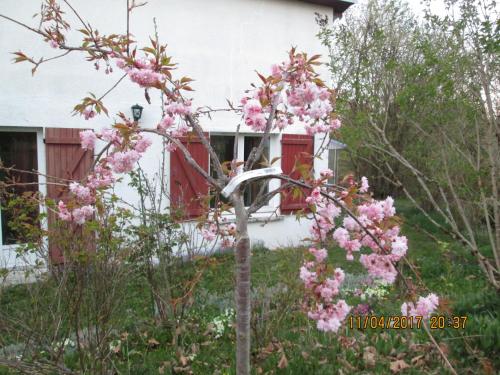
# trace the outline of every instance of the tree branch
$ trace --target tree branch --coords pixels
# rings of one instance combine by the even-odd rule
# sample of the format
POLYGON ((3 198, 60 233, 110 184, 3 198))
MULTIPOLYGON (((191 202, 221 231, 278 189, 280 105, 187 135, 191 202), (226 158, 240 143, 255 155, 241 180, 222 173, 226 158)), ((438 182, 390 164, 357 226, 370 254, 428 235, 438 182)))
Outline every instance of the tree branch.
POLYGON ((245 164, 244 170, 246 171, 251 170, 253 166, 262 156, 264 150, 265 142, 269 140, 270 136, 270 133, 274 119, 278 103, 279 93, 274 96, 270 111, 270 113, 266 123, 266 127, 263 135, 258 147, 257 148, 253 148, 245 164))

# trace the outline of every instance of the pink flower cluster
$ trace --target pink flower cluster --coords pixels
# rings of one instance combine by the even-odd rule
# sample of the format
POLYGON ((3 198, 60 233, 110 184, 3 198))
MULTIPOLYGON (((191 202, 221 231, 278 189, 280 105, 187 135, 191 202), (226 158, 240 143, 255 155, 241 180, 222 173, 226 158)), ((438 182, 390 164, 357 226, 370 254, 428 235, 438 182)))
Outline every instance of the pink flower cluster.
POLYGON ((76 182, 72 182, 69 186, 70 191, 73 193, 78 201, 83 204, 90 204, 95 202, 95 198, 92 194, 92 192, 90 188, 86 186, 82 186, 80 183, 76 182))
POLYGON ((270 114, 272 102, 276 107, 276 118, 272 127, 281 130, 290 125, 297 119, 303 124, 308 135, 319 133, 327 133, 340 128, 341 124, 340 120, 333 115, 332 98, 332 91, 325 87, 318 78, 312 67, 305 59, 305 54, 291 54, 289 61, 271 67, 271 75, 262 86, 255 89, 250 96, 245 97, 241 100, 244 122, 255 131, 264 131, 266 127, 266 114, 270 114))
MULTIPOLYGON (((186 101, 181 100, 177 101, 170 101, 165 106, 165 111, 166 113, 164 117, 160 122, 157 127, 158 130, 165 134, 175 138, 183 137, 189 132, 189 128, 183 116, 192 113, 191 101, 186 101)), ((174 151, 176 148, 175 143, 169 142, 166 145, 166 150, 170 152, 174 151)))
POLYGON ((308 317, 316 321, 318 330, 329 332, 336 332, 351 309, 344 300, 334 301, 334 297, 339 294, 339 289, 345 277, 344 272, 339 268, 335 269, 332 278, 326 276, 326 266, 325 261, 327 257, 327 250, 311 247, 308 252, 313 256, 313 260, 304 262, 300 270, 300 278, 304 284, 305 288, 309 291, 313 299, 312 303, 308 307, 308 317))
POLYGON ((118 67, 126 72, 131 80, 136 83, 140 86, 145 88, 152 87, 158 87, 161 83, 165 81, 166 77, 163 73, 159 72, 159 67, 155 59, 138 59, 134 61, 132 65, 127 64, 125 60, 118 58, 115 62, 118 67))
POLYGON ((227 221, 224 217, 220 223, 209 221, 206 226, 201 229, 201 234, 204 239, 209 242, 213 242, 218 238, 222 239, 221 240, 220 244, 222 248, 228 248, 234 246, 236 233, 236 223, 224 223, 227 221))
POLYGON ((112 153, 111 155, 107 157, 107 161, 112 167, 113 172, 118 173, 126 173, 130 172, 133 168, 136 162, 140 159, 141 155, 140 153, 134 150, 128 150, 122 152, 120 151, 112 153))
POLYGON ((88 108, 84 110, 83 111, 82 113, 86 121, 87 120, 88 120, 95 117, 96 113, 93 109, 88 109, 88 108))
POLYGON ((80 138, 83 149, 95 149, 97 138, 110 143, 110 151, 107 156, 101 159, 94 169, 87 177, 85 184, 73 182, 69 185, 69 189, 74 198, 74 207, 71 212, 64 202, 60 201, 58 205, 58 215, 61 220, 68 221, 72 221, 80 225, 92 217, 95 211, 93 205, 96 201, 96 196, 99 189, 105 189, 111 186, 116 180, 114 173, 127 173, 131 171, 136 163, 150 146, 152 141, 138 133, 134 123, 126 120, 127 130, 127 144, 125 144, 125 139, 121 132, 117 129, 105 129, 100 132, 95 133, 90 130, 85 130, 80 133, 80 138))
POLYGON ((403 316, 408 316, 415 317, 420 316, 426 319, 434 312, 439 304, 439 297, 432 293, 425 297, 420 297, 415 304, 411 302, 406 302, 402 304, 401 308, 401 312, 403 316))
MULTIPOLYGON (((152 140, 135 131, 135 125, 129 122, 127 124, 130 128, 131 135, 128 136, 128 142, 126 145, 123 137, 118 129, 104 129, 96 135, 103 140, 109 143, 113 146, 108 156, 102 160, 101 167, 105 169, 110 167, 114 173, 128 173, 133 169, 135 164, 142 156, 152 144, 152 140)), ((105 177, 108 182, 109 179, 109 173, 106 173, 105 177)))
POLYGON ((97 138, 96 134, 91 130, 84 130, 86 131, 82 131, 79 133, 81 144, 83 149, 87 150, 94 149, 97 138))
POLYGON ((358 192, 365 193, 368 191, 369 187, 368 179, 364 176, 361 179, 361 186, 358 192))
POLYGON ((320 187, 316 187, 306 199, 306 203, 315 207, 316 216, 311 226, 310 231, 313 240, 319 242, 326 240, 328 234, 334 227, 334 221, 341 213, 341 209, 332 202, 322 196, 322 190, 320 187))
MULTIPOLYGON (((310 229, 312 240, 316 243, 324 243, 331 238, 340 247, 345 250, 347 260, 354 260, 354 254, 364 248, 372 252, 362 254, 359 258, 360 263, 365 267, 371 279, 380 280, 387 283, 393 283, 398 275, 394 264, 406 254, 408 247, 407 238, 400 235, 400 229, 394 218, 395 213, 394 200, 390 197, 384 200, 376 200, 365 194, 369 188, 368 180, 364 176, 359 185, 349 179, 349 188, 339 192, 332 192, 321 186, 322 182, 333 174, 328 170, 321 173, 321 178, 315 181, 316 186, 306 199, 314 218, 310 229), (352 214, 340 220, 341 207, 348 208, 352 214), (331 198, 335 199, 339 204, 334 203, 331 198)), ((300 269, 300 277, 313 303, 308 303, 308 316, 317 321, 317 329, 336 332, 350 309, 343 300, 333 301, 339 293, 339 288, 344 278, 343 272, 337 268, 332 278, 326 276, 327 267, 323 263, 326 258, 326 250, 313 247, 308 250, 315 260, 305 262, 300 269)), ((433 305, 434 298, 419 300, 416 307, 407 304, 409 313, 417 312, 433 311, 433 305)))
POLYGON ((86 205, 72 209, 71 213, 63 201, 59 201, 58 206, 58 216, 61 220, 66 221, 72 221, 79 225, 84 224, 85 221, 91 219, 95 211, 94 207, 90 205, 86 205))
POLYGON ((262 106, 258 99, 252 99, 248 100, 244 99, 242 103, 243 105, 243 109, 245 124, 252 128, 255 131, 264 131, 266 127, 266 119, 263 110, 262 106))
POLYGON ((201 232, 202 233, 202 237, 207 241, 211 242, 215 240, 217 237, 217 235, 218 229, 216 224, 213 223, 209 225, 208 228, 203 228, 201 232))
MULTIPOLYGON (((359 252, 362 247, 370 248, 373 253, 361 255, 359 259, 361 263, 372 277, 393 283, 398 273, 393 263, 398 261, 406 254, 407 248, 407 239, 403 236, 399 236, 399 227, 389 221, 395 214, 394 202, 392 198, 388 196, 387 200, 379 201, 372 199, 363 202, 355 206, 353 211, 357 214, 355 218, 351 217, 344 218, 342 225, 335 229, 332 236, 338 245, 346 251, 346 256, 349 261, 354 259, 353 252, 359 252), (367 234, 361 225, 369 230, 367 234)), ((362 183, 362 191, 364 184, 368 185, 367 181, 362 183)))
POLYGON ((89 173, 88 179, 87 186, 92 189, 96 190, 97 189, 110 187, 116 180, 112 172, 109 168, 104 165, 98 164, 90 174, 89 173))

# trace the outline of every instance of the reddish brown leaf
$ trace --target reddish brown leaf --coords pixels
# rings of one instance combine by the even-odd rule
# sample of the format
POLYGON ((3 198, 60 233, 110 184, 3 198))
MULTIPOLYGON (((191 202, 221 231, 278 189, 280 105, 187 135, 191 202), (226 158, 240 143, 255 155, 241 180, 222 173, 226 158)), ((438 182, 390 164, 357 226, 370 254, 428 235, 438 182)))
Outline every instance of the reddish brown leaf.
POLYGON ((397 360, 395 361, 390 363, 390 369, 392 373, 398 373, 404 370, 405 369, 411 367, 403 360, 397 360))
POLYGON ((284 352, 283 352, 279 362, 278 364, 278 368, 283 369, 288 367, 288 361, 284 352))

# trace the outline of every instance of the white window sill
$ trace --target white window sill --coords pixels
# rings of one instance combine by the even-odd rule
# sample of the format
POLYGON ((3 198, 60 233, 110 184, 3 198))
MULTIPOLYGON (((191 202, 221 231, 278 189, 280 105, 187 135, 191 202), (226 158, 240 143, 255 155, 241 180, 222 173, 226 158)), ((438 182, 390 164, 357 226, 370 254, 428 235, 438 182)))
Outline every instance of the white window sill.
MULTIPOLYGON (((268 206, 263 207, 255 213, 252 214, 248 220, 248 223, 264 223, 284 220, 287 215, 282 215, 277 212, 280 210, 276 210, 276 208, 268 206)), ((222 214, 222 218, 224 221, 224 223, 236 223, 236 216, 234 213, 234 209, 231 209, 231 212, 226 212, 222 214)), ((194 221, 192 220, 185 220, 188 221, 194 221)))

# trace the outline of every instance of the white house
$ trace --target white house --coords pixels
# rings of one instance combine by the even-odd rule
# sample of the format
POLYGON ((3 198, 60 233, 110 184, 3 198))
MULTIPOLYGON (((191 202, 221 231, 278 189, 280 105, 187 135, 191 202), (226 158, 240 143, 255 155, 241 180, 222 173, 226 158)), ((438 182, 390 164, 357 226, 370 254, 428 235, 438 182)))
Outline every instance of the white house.
MULTIPOLYGON (((341 15, 355 1, 319 0, 149 0, 147 5, 133 10, 129 29, 141 45, 155 32, 152 19, 156 20, 160 40, 168 43, 169 53, 179 65, 178 73, 193 78, 193 106, 226 107, 226 99, 238 103, 250 83, 258 80, 255 71, 268 72, 270 65, 284 60, 289 49, 293 46, 310 54, 328 54, 316 37, 315 13, 341 15)), ((71 115, 72 109, 89 91, 99 96, 108 90, 119 78, 119 71, 108 75, 95 69, 76 52, 68 54, 65 58, 42 64, 33 77, 29 64, 12 64, 12 52, 21 50, 30 56, 47 58, 59 54, 30 31, 0 17, 0 74, 2 85, 0 92, 0 157, 7 164, 23 169, 34 169, 49 175, 64 173, 60 177, 77 178, 80 170, 88 166, 89 161, 79 147, 77 129, 88 128, 98 130, 112 122, 112 117, 100 116, 87 121, 83 117, 71 115)), ((281 202, 277 196, 257 214, 249 229, 253 241, 261 241, 270 248, 296 243, 308 234, 308 225, 289 214, 300 207, 300 202, 281 202), (272 219, 264 227, 259 219, 267 219, 272 214, 272 219)), ((137 103, 144 107, 140 122, 141 126, 155 128, 160 118, 160 99, 152 96, 150 105, 146 102, 143 91, 125 79, 119 87, 106 97, 105 102, 111 114, 122 112, 130 116, 131 106, 137 103)), ((79 13, 102 33, 125 32, 126 0, 87 0, 73 2, 79 13)), ((309 138, 299 126, 286 129, 286 134, 273 134, 267 150, 268 160, 280 156, 283 172, 290 171, 297 153, 318 148, 322 140, 309 138)), ((231 145, 240 116, 222 112, 202 120, 202 125, 221 154, 231 145)), ((182 160, 173 153, 167 157, 164 171, 171 197, 178 200, 196 184, 189 172, 182 171, 182 160)), ((1 0, 0 14, 37 27, 37 20, 31 17, 39 10, 41 0, 1 0)), ((15 242, 23 239, 10 237, 6 215, 2 215, 0 238, 0 267, 12 267, 21 261, 15 257, 15 242)), ((140 162, 148 174, 157 173, 162 146, 158 139, 140 162)), ((242 128, 238 139, 240 160, 244 159, 258 138, 249 128, 242 128)), ((117 193, 132 204, 139 200, 125 181, 116 187, 117 193)), ((42 174, 37 187, 42 193, 52 195, 42 174)), ((327 168, 328 157, 314 161, 314 171, 327 168)), ((77 24, 76 16, 66 12, 71 24, 77 24)), ((269 181, 269 189, 279 186, 280 181, 269 181)), ((202 160, 209 169, 208 155, 201 155, 202 160)), ((37 182, 36 178, 25 176, 26 181, 37 182)), ((68 40, 77 42, 77 32, 68 40)), ((328 80, 327 70, 323 68, 322 75, 328 80)))

